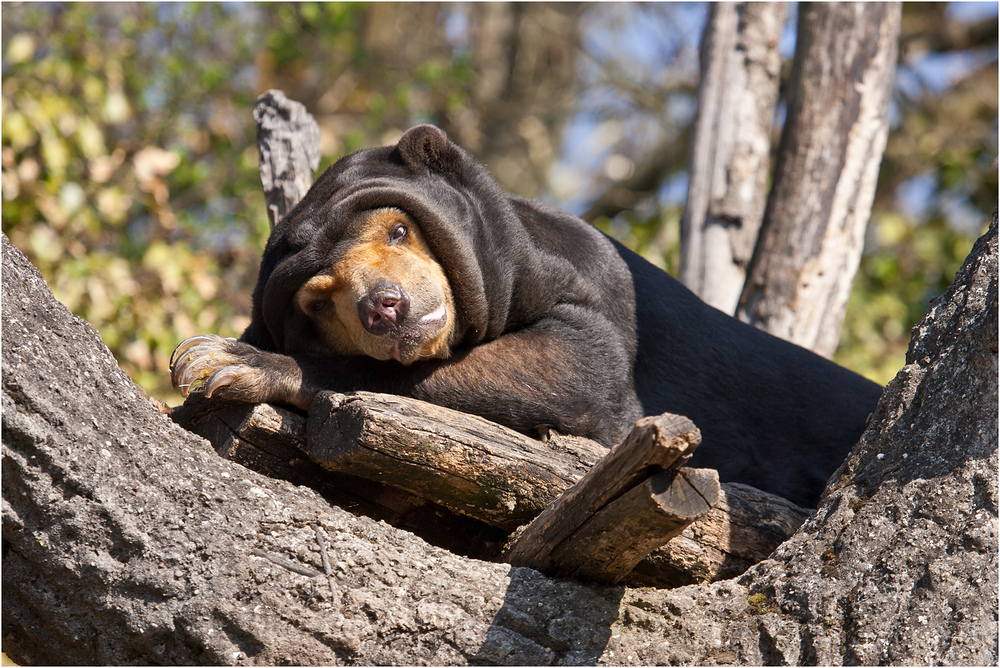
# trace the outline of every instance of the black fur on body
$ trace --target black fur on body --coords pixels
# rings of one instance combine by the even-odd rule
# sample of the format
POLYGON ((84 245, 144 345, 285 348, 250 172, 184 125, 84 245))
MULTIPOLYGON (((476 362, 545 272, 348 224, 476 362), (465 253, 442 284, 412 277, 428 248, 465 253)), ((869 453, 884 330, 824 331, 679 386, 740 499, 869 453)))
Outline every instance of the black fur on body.
POLYGON ((318 390, 364 390, 405 395, 475 414, 529 434, 543 425, 615 446, 639 416, 669 412, 687 415, 702 431, 703 443, 689 464, 719 469, 721 480, 743 482, 811 507, 826 483, 860 435, 881 391, 875 384, 811 352, 753 328, 705 304, 679 282, 577 218, 543 204, 506 195, 482 166, 430 125, 409 130, 396 146, 368 149, 344 158, 324 172, 303 200, 274 229, 263 256, 250 325, 239 341, 202 336, 182 343, 174 357, 174 382, 183 387, 203 378, 205 392, 250 402, 282 402, 306 407, 318 390), (399 209, 415 223, 447 279, 454 301, 447 359, 419 359, 410 363, 331 353, 321 340, 314 320, 294 299, 303 284, 336 264, 348 252, 365 212, 384 208, 399 209))

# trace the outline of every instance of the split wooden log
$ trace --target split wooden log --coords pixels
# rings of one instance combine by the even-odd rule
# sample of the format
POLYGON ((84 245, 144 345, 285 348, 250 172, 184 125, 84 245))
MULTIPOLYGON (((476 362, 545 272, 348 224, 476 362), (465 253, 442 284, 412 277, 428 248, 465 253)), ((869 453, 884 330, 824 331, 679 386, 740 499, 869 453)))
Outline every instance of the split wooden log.
POLYGON ((552 503, 511 541, 501 558, 514 565, 530 567, 552 576, 573 577, 609 583, 617 583, 644 557, 679 534, 694 521, 707 513, 720 497, 717 472, 706 469, 679 469, 701 442, 700 433, 691 421, 681 416, 666 414, 640 419, 628 437, 579 481, 552 503))
MULTIPOLYGON (((463 475, 483 486, 502 484, 502 490, 478 492, 483 496, 512 502, 523 516, 530 507, 537 514, 584 476, 608 450, 585 438, 555 435, 543 440, 533 439, 476 417, 409 398, 369 393, 338 395, 331 393, 313 403, 309 417, 276 406, 190 402, 174 412, 174 419, 183 426, 208 438, 222 455, 260 472, 318 489, 331 503, 406 529, 439 546, 477 558, 496 559, 507 532, 487 525, 513 526, 516 522, 496 518, 504 506, 500 502, 481 510, 468 504, 469 495, 450 502, 444 485, 428 498, 417 495, 426 489, 436 452, 447 453, 442 462, 458 462, 458 468, 438 474, 444 479, 463 475), (351 431, 353 442, 345 435, 335 437, 345 449, 337 458, 351 474, 335 471, 327 462, 311 460, 337 448, 311 445, 306 435, 333 429, 338 423, 351 431), (531 487, 517 479, 526 471, 549 480, 548 492, 523 494, 531 487), (468 511, 470 519, 450 511, 448 507, 468 511), (410 453, 407 443, 425 441, 410 453), (427 442, 430 429, 438 443, 427 442), (387 484, 390 479, 404 488, 387 484)), ((810 513, 783 499, 744 485, 721 483, 718 506, 686 527, 680 535, 642 561, 621 582, 638 586, 670 587, 734 577, 763 559, 796 530, 810 513)))
MULTIPOLYGON (((591 517, 574 533, 551 552, 549 574, 611 584, 619 583, 637 564, 654 550, 666 544, 696 520, 707 513, 719 497, 718 472, 712 469, 695 469, 683 468, 663 470, 651 476, 591 517)), ((518 537, 522 543, 532 534, 532 524, 518 537)), ((558 498, 551 507, 559 507, 558 498)), ((517 565, 531 565, 525 561, 517 565)))

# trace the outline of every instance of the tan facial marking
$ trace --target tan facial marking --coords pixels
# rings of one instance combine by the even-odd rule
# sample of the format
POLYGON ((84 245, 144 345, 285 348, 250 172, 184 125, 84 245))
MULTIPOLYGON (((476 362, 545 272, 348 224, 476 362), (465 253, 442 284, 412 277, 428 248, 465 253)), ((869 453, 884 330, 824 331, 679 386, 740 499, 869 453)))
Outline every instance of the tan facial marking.
POLYGON ((321 346, 331 352, 350 355, 366 355, 379 359, 395 358, 406 364, 419 359, 449 357, 451 335, 454 330, 454 307, 452 291, 443 270, 426 243, 419 228, 411 218, 398 209, 380 209, 365 214, 351 246, 328 271, 312 277, 297 292, 295 298, 298 307, 315 322, 322 338, 321 346), (371 333, 362 325, 357 305, 361 299, 386 282, 401 287, 409 299, 409 313, 397 331, 379 337, 371 333), (438 320, 443 304, 444 320, 438 320))

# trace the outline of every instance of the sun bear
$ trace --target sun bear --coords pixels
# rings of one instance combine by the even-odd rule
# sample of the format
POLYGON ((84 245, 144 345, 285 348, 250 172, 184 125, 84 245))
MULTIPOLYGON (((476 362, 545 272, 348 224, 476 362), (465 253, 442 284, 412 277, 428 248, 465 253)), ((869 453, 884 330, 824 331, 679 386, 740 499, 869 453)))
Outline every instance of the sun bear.
POLYGON ((343 158, 323 173, 300 203, 272 229, 253 296, 252 322, 239 340, 203 334, 180 343, 171 360, 173 384, 186 396, 193 391, 234 401, 286 403, 306 409, 316 392, 364 390, 405 395, 481 416, 530 435, 543 426, 615 446, 639 416, 671 412, 688 416, 701 429, 704 441, 689 464, 719 469, 721 480, 743 482, 811 507, 860 434, 881 393, 878 385, 804 349, 760 331, 705 304, 680 283, 580 219, 546 205, 505 194, 484 168, 434 126, 422 125, 408 130, 395 146, 366 149, 343 158))

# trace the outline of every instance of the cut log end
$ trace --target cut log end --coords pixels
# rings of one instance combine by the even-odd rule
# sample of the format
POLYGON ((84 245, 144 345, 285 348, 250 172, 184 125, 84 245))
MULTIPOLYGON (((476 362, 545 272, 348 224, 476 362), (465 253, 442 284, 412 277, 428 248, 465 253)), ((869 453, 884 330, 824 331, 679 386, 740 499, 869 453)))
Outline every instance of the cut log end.
POLYGON ((649 552, 667 542, 699 517, 708 512, 719 496, 717 472, 708 470, 677 471, 700 443, 700 433, 691 421, 681 416, 665 414, 640 419, 628 436, 586 475, 551 504, 507 545, 503 558, 514 565, 527 566, 548 574, 612 583, 620 581, 649 552))

